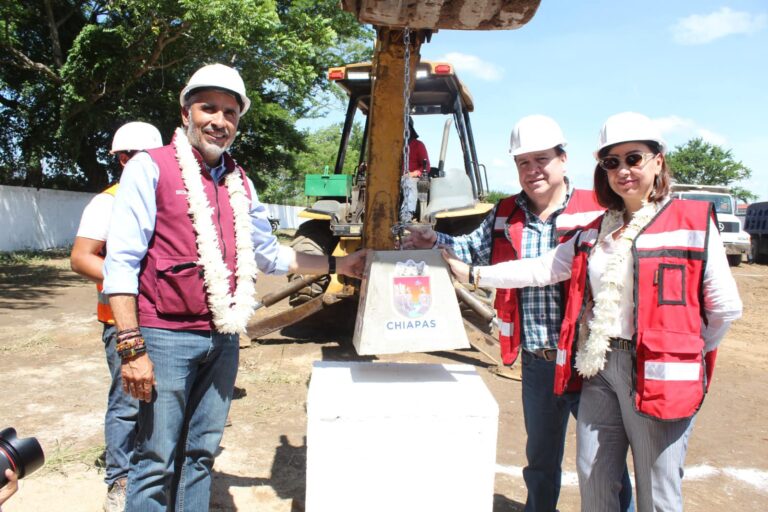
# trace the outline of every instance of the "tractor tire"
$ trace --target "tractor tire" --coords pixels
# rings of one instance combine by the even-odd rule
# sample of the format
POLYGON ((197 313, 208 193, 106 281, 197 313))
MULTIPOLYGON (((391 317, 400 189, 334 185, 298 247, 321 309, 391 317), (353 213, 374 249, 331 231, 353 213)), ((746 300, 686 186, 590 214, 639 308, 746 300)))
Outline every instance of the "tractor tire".
MULTIPOLYGON (((329 222, 321 220, 309 220, 300 225, 290 246, 296 251, 316 255, 326 255, 331 253, 335 247, 336 241, 330 230, 329 222)), ((318 280, 303 288, 289 297, 289 304, 295 307, 323 294, 331 280, 330 275, 325 275, 318 280)), ((288 280, 292 281, 303 278, 302 274, 288 274, 288 280)))
POLYGON ((750 262, 754 264, 763 264, 768 263, 768 257, 765 253, 761 252, 761 245, 762 241, 761 239, 753 238, 751 241, 750 262))
POLYGON ((742 255, 740 254, 729 254, 731 255, 727 255, 728 264, 732 267, 736 267, 740 265, 742 260, 742 255))

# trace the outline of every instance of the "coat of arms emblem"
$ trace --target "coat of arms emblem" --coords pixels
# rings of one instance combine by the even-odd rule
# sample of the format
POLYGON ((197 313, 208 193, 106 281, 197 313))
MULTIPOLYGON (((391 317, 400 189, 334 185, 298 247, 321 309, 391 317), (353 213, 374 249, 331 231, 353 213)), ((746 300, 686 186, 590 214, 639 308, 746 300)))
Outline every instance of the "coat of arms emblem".
POLYGON ((432 303, 432 297, 430 285, 430 278, 427 274, 428 268, 424 261, 417 263, 410 259, 405 262, 396 262, 393 280, 393 297, 395 309, 401 314, 408 318, 417 318, 422 316, 429 310, 432 303))

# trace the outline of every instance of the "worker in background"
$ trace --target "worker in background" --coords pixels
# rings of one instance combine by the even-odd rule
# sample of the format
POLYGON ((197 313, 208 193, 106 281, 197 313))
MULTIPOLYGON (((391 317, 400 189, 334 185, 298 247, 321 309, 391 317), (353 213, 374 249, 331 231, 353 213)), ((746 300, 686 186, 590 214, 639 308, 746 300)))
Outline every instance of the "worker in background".
MULTIPOLYGON (((567 164, 566 141, 559 125, 546 115, 531 115, 521 119, 512 130, 510 151, 514 159, 522 191, 499 202, 476 230, 466 235, 454 237, 434 231, 431 227, 415 228, 401 242, 403 248, 429 248, 440 245, 450 248, 469 265, 486 265, 517 259, 538 257, 568 239, 574 231, 602 214, 603 208, 598 204, 592 191, 573 189, 565 176, 567 164)), ((522 347, 522 401, 527 438, 526 447, 527 465, 522 472, 527 487, 526 512, 555 512, 559 496, 565 440, 569 415, 577 416, 579 401, 578 389, 557 397, 553 391, 558 339, 564 311, 564 288, 560 284, 540 288, 498 289, 495 299, 502 359, 507 366, 515 363, 522 347)), ((632 510, 631 482, 625 470, 621 494, 621 511, 632 510)))
MULTIPOLYGON (((136 422, 138 411, 138 400, 122 392, 121 369, 121 360, 116 351, 115 322, 106 296, 102 293, 103 267, 105 255, 105 246, 108 234, 114 200, 118 185, 114 184, 93 198, 84 210, 70 256, 71 268, 77 273, 95 282, 97 287, 97 318, 103 325, 102 339, 106 353, 107 362, 112 378, 109 391, 107 409, 105 417, 106 469, 105 480, 108 490, 104 506, 105 512, 120 511, 124 510, 128 470, 136 433, 136 422)), ((118 129, 114 134, 110 154, 116 156, 122 169, 137 152, 162 146, 161 134, 153 125, 142 122, 129 122, 118 129)))
POLYGON ((566 281, 566 308, 559 339, 557 363, 553 385, 556 396, 562 396, 573 379, 584 380, 577 426, 577 467, 583 512, 616 510, 620 503, 614 491, 620 485, 629 447, 633 456, 639 512, 683 511, 682 481, 686 454, 695 416, 702 404, 711 380, 717 348, 730 326, 742 313, 742 305, 715 221, 714 206, 708 202, 670 199, 671 173, 666 160, 667 144, 649 117, 633 112, 625 112, 608 117, 601 130, 595 155, 594 188, 597 199, 607 211, 555 249, 536 259, 500 262, 491 266, 471 267, 446 251, 442 252, 458 281, 493 287, 510 288, 551 285, 566 281))
POLYGON ((430 167, 430 162, 427 150, 425 144, 419 138, 419 134, 415 131, 413 118, 409 116, 409 139, 408 143, 409 153, 409 162, 408 169, 410 177, 414 178, 418 178, 424 173, 429 173, 430 167))
POLYGON ((253 183, 228 152, 236 136, 239 120, 251 106, 241 77, 235 68, 213 63, 197 70, 179 94, 181 124, 169 145, 137 155, 124 169, 112 217, 121 229, 110 230, 103 291, 108 294, 117 325, 118 352, 122 360, 123 390, 140 400, 137 439, 129 473, 126 509, 133 511, 160 512, 178 509, 204 511, 209 509, 212 471, 232 397, 239 359, 239 338, 255 308, 255 280, 258 269, 266 273, 343 274, 360 278, 365 266, 366 250, 343 257, 303 254, 281 245, 271 231, 266 208, 258 199, 253 183))
POLYGON ((404 169, 401 185, 403 196, 401 206, 401 211, 400 218, 401 222, 409 222, 415 217, 418 201, 418 193, 417 182, 422 175, 428 176, 430 169, 430 163, 428 153, 425 144, 419 140, 418 134, 415 130, 414 125, 413 118, 409 116, 408 162, 407 171, 404 169))

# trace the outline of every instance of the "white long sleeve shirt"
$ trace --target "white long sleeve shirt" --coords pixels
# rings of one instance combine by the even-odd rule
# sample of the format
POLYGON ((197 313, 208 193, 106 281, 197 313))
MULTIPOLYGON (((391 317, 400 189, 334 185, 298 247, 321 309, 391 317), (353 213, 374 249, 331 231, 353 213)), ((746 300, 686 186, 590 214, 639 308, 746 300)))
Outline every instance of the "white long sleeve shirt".
MULTIPOLYGON (((708 259, 705 270, 703 283, 704 307, 708 324, 702 324, 702 335, 707 353, 716 348, 727 331, 731 322, 741 317, 742 304, 735 281, 730 271, 722 242, 716 226, 710 220, 710 233, 707 249, 708 259)), ((517 288, 529 286, 544 286, 569 279, 571 274, 575 242, 578 237, 574 237, 539 258, 515 260, 478 268, 479 285, 500 288, 517 288)), ((634 336, 634 284, 633 273, 634 261, 631 254, 626 260, 619 316, 615 323, 614 337, 630 339, 634 336)), ((616 250, 616 242, 612 236, 621 226, 601 236, 589 257, 589 282, 593 297, 600 293, 601 277, 611 254, 616 250)))
MULTIPOLYGON (((153 235, 157 210, 155 193, 159 177, 159 168, 148 154, 142 152, 133 157, 125 167, 115 199, 107 243, 107 254, 104 267, 104 294, 138 294, 138 278, 141 262, 147 252, 149 243, 153 235)), ((252 223, 252 239, 257 267, 264 273, 282 274, 287 272, 294 254, 292 249, 280 245, 271 231, 266 207, 258 200, 253 184, 249 178, 247 184, 251 192, 251 207, 249 212, 252 223)), ((223 168, 222 166, 209 170, 215 180, 221 180, 223 168)))

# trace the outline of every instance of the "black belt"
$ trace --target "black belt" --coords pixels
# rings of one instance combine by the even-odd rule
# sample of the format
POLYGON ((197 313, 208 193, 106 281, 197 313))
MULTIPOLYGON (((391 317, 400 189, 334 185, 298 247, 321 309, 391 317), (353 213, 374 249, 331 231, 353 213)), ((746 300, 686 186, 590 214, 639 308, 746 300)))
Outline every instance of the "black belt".
POLYGON ((631 340, 620 338, 610 338, 609 343, 611 348, 621 350, 630 351, 634 350, 634 345, 631 340))
POLYGON ((557 349, 540 349, 535 351, 526 351, 530 354, 535 358, 544 360, 549 361, 555 361, 557 357, 557 349))

